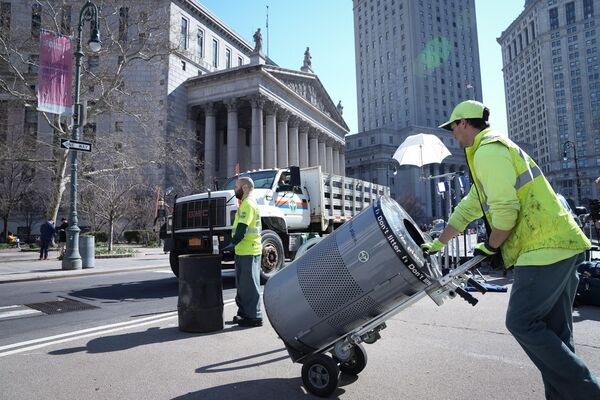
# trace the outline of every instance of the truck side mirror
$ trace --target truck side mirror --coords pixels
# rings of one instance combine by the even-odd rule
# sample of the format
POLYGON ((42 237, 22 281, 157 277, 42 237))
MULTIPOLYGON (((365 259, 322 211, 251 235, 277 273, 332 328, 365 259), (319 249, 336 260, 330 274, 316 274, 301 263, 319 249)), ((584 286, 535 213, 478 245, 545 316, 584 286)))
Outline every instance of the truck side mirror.
POLYGON ((290 185, 293 187, 300 187, 301 185, 300 168, 297 166, 289 166, 291 178, 290 176, 290 185))

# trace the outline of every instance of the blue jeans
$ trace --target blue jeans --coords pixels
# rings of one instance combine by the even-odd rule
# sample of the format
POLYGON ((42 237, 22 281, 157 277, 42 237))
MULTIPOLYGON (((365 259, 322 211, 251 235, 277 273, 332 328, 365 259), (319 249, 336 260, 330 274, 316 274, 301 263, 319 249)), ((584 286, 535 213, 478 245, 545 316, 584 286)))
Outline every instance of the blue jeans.
POLYGON ((238 307, 238 315, 246 318, 257 319, 262 319, 260 301, 260 273, 261 255, 254 256, 250 255, 244 256, 235 255, 236 282, 237 292, 235 301, 238 307))
POLYGON ((50 245, 51 241, 49 241, 41 240, 40 246, 40 259, 47 259, 48 255, 48 249, 50 245))
POLYGON ((578 284, 577 266, 583 261, 584 257, 583 253, 547 266, 514 266, 514 281, 509 301, 506 319, 506 326, 541 373, 545 390, 546 399, 566 400, 571 399, 600 399, 600 384, 584 363, 575 353, 573 334, 572 307, 578 284))

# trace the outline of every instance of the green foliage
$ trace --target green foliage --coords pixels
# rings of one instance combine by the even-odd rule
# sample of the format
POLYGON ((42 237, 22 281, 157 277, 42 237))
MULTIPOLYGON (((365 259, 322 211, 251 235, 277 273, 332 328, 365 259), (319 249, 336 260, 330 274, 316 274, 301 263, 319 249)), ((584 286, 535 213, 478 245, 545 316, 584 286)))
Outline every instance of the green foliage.
POLYGON ((138 250, 125 247, 114 247, 112 251, 108 251, 108 249, 106 248, 96 248, 95 253, 97 255, 104 255, 108 254, 123 255, 134 254, 138 252, 136 251, 138 250))
POLYGON ((95 241, 96 243, 103 242, 108 242, 109 236, 108 238, 108 233, 99 231, 97 232, 90 232, 86 233, 86 235, 90 235, 95 237, 95 241))
POLYGON ((127 243, 130 244, 134 242, 137 244, 149 241, 153 241, 157 240, 157 234, 154 232, 146 230, 128 230, 123 233, 124 238, 127 243))

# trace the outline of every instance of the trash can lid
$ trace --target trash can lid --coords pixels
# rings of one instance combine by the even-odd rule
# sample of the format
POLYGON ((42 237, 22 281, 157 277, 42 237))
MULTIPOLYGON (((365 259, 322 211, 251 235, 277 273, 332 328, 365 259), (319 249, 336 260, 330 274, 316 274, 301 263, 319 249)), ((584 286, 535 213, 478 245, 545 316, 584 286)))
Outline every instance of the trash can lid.
MULTIPOLYGON (((381 231, 396 254, 405 266, 421 281, 427 285, 431 284, 431 274, 426 271, 427 262, 419 245, 424 242, 424 240, 416 224, 407 212, 403 210, 399 204, 388 196, 381 196, 374 204, 373 208, 378 225, 381 231)), ((430 258, 431 266, 434 270, 439 270, 436 258, 430 258)))

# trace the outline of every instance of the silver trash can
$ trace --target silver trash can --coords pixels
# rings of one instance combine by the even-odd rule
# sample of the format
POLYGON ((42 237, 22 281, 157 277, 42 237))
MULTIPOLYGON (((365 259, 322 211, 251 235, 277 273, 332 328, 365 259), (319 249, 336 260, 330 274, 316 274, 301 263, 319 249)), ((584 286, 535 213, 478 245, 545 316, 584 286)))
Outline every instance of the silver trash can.
POLYGON ((92 268, 95 266, 95 237, 90 235, 81 235, 79 238, 79 250, 83 269, 92 268))
POLYGON ((419 246, 424 242, 423 234, 409 215, 391 198, 384 196, 321 241, 270 279, 266 284, 263 295, 266 313, 271 324, 285 344, 291 357, 294 361, 321 348, 424 290, 441 273, 436 260, 427 263, 419 246))

